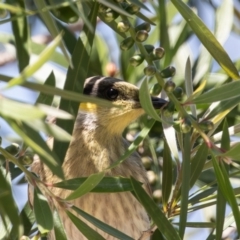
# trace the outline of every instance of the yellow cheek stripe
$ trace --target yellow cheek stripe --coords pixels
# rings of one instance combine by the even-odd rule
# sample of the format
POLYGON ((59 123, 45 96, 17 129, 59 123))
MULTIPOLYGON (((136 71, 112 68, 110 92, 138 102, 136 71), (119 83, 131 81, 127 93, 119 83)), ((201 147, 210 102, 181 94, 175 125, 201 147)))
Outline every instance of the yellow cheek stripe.
POLYGON ((93 112, 97 110, 97 104, 86 102, 88 103, 80 103, 79 107, 79 111, 80 110, 88 112, 93 112))

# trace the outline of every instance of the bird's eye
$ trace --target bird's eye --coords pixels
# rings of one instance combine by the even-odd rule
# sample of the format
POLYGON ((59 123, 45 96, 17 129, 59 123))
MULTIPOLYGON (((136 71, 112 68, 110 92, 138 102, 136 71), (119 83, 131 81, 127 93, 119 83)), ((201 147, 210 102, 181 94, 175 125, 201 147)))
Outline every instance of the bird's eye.
POLYGON ((108 99, 111 100, 116 100, 116 98, 117 98, 119 93, 118 90, 114 89, 115 88, 111 88, 107 90, 106 94, 108 99))

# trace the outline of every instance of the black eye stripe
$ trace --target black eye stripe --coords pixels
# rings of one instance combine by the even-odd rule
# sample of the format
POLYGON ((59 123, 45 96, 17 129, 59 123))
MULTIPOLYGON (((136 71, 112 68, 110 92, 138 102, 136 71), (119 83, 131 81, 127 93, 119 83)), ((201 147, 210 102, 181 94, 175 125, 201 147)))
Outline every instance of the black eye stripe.
POLYGON ((106 93, 106 97, 110 100, 116 100, 119 94, 119 91, 113 88, 108 88, 110 89, 107 89, 106 93))

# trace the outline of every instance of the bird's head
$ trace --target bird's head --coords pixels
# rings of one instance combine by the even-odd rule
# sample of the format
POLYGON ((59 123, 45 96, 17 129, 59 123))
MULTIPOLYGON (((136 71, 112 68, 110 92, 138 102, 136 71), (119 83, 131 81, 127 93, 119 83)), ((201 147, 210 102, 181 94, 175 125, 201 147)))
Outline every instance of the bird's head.
MULTIPOLYGON (((110 107, 103 107, 96 104, 90 103, 80 103, 80 115, 82 112, 86 116, 95 115, 98 126, 103 126, 110 133, 117 134, 121 134, 124 129, 133 121, 145 113, 144 109, 141 106, 139 99, 139 89, 135 85, 131 84, 119 79, 108 77, 95 76, 87 79, 84 84, 84 91, 83 93, 94 97, 98 97, 112 102, 116 106, 110 107)), ((152 97, 153 108, 159 109, 164 106, 167 102, 160 98, 156 97, 152 97)))

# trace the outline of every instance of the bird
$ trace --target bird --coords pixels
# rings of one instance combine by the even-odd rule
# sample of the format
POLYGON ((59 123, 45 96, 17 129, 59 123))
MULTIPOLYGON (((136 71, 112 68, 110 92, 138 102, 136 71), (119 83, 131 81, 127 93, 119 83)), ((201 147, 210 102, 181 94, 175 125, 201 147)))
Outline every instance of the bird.
MULTIPOLYGON (((139 98, 139 88, 134 85, 122 80, 113 77, 93 76, 85 80, 84 85, 83 93, 90 96, 104 99, 113 103, 112 107, 105 107, 88 102, 81 102, 75 122, 71 140, 62 167, 66 179, 85 177, 105 170, 122 156, 130 144, 123 138, 122 134, 125 128, 132 122, 136 120, 146 112, 141 106, 139 98)), ((150 230, 150 220, 148 215, 144 208, 130 192, 112 193, 94 193, 92 192, 71 201, 72 204, 88 213, 98 219, 126 234, 134 239, 141 239, 145 231, 150 230)), ((149 185, 147 175, 140 158, 137 152, 135 152, 115 168, 106 171, 106 176, 111 176, 132 177, 141 182, 143 187, 150 196, 151 192, 149 185)), ((56 206, 69 240, 77 240, 86 239, 84 235, 77 229, 66 214, 65 210, 60 206, 56 206)), ((37 157, 32 164, 31 170, 39 176, 42 181, 55 183, 59 180, 37 157)), ((55 188, 51 188, 52 193, 61 198, 65 198, 69 195, 70 190, 55 188)), ((159 109, 166 105, 167 101, 157 97, 152 97, 152 103, 154 108, 159 109)), ((114 240, 116 238, 98 229, 90 223, 86 223, 107 240, 114 240)), ((55 238, 53 230, 49 235, 47 239, 54 240, 55 238)))

